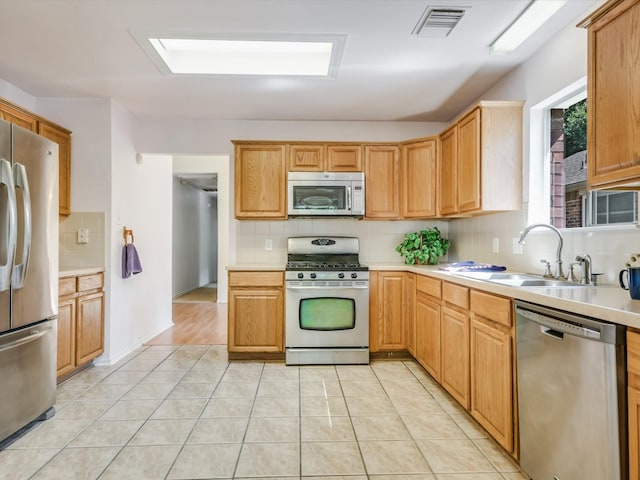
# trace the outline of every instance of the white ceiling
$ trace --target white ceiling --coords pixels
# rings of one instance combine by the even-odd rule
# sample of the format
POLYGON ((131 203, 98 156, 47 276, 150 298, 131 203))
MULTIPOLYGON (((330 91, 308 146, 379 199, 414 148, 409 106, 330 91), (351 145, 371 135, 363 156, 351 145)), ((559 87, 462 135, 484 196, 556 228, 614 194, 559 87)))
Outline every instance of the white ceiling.
POLYGON ((0 77, 36 97, 110 97, 138 116, 257 120, 316 120, 447 121, 488 89, 495 82, 565 26, 572 24, 595 7, 603 0, 569 0, 554 17, 512 55, 489 56, 488 45, 518 16, 530 0, 54 0, 0 0, 0 77), (196 33, 347 34, 344 52, 336 79, 299 78, 164 76, 135 41, 131 31, 158 33, 196 33), (419 38, 411 33, 427 6, 459 6, 471 7, 448 38, 419 38))

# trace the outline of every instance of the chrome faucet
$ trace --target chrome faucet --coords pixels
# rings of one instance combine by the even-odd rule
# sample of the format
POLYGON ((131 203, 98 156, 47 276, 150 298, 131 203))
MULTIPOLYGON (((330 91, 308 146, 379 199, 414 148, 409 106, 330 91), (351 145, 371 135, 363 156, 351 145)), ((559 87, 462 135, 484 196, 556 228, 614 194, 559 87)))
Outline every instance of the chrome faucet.
POLYGON ((562 258, 563 238, 561 232, 555 227, 549 224, 542 223, 538 223, 527 226, 521 233, 519 241, 520 245, 525 243, 525 238, 529 232, 533 229, 538 227, 542 227, 550 229, 556 233, 558 237, 558 242, 556 256, 556 272, 553 278, 560 279, 566 279, 562 266, 562 258))
POLYGON ((587 254, 583 255, 576 255, 575 260, 581 265, 582 271, 580 281, 580 283, 586 284, 590 284, 592 280, 592 261, 590 255, 587 254))

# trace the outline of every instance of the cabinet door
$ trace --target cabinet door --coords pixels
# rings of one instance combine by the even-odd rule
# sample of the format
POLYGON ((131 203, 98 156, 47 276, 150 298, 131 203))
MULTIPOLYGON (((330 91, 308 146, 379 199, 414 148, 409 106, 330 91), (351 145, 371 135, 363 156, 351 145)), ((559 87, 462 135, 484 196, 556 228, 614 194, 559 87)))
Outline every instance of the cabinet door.
POLYGON ((440 303, 431 299, 424 294, 418 293, 416 301, 416 354, 415 356, 418 361, 433 378, 440 382, 441 376, 441 350, 440 346, 441 332, 441 307, 440 303))
POLYGON ((442 361, 442 377, 441 384, 459 403, 467 409, 469 408, 469 318, 468 313, 455 310, 446 306, 442 306, 441 335, 442 361))
POLYGON ((8 103, 0 101, 0 117, 6 121, 20 126, 30 131, 37 132, 37 117, 8 103))
POLYGON ((283 219, 287 218, 286 197, 286 178, 285 145, 271 145, 237 144, 235 151, 235 214, 237 219, 283 219))
POLYGON ((70 180, 71 168, 71 135, 69 131, 48 123, 40 122, 38 129, 39 134, 57 143, 59 147, 59 215, 69 215, 71 210, 70 205, 70 194, 71 184, 70 180))
POLYGON ((324 145, 320 144, 295 144, 288 147, 288 171, 324 171, 324 145))
POLYGON ((628 390, 628 414, 629 462, 629 479, 636 479, 640 478, 640 390, 630 387, 628 390))
POLYGON ((367 218, 379 218, 396 219, 400 217, 400 158, 398 146, 381 146, 365 145, 365 194, 366 200, 365 205, 367 218))
POLYGON ((436 139, 403 145, 402 154, 402 176, 403 180, 402 197, 402 215, 406 218, 423 218, 437 216, 436 199, 437 161, 436 139))
POLYGON ((405 272, 377 272, 377 278, 375 285, 376 291, 374 295, 375 303, 373 313, 375 317, 371 323, 376 330, 369 340, 375 342, 374 351, 389 350, 406 350, 405 331, 405 272))
POLYGON ((228 352, 283 352, 284 300, 283 288, 261 287, 254 287, 252 288, 231 288, 229 292, 228 315, 228 352))
POLYGON ((405 325, 406 329, 405 336, 407 349, 411 355, 416 356, 416 334, 415 330, 416 304, 416 274, 412 273, 405 273, 406 289, 405 295, 406 301, 406 318, 405 325))
POLYGON ((511 336, 491 324, 474 315, 471 322, 471 414, 491 435, 494 439, 508 451, 513 451, 513 435, 514 425, 512 389, 512 347, 511 336))
POLYGON ((76 366, 75 359, 75 336, 76 314, 76 302, 75 298, 60 298, 58 305, 57 334, 57 376, 59 377, 73 370, 76 366))
POLYGON ((618 5, 589 27, 588 110, 588 184, 590 188, 599 188, 629 183, 633 184, 633 188, 640 188, 640 112, 637 107, 640 103, 640 62, 638 58, 640 54, 640 2, 636 0, 624 0, 618 5))
POLYGON ((448 215, 457 213, 458 209, 457 178, 457 161, 458 155, 457 150, 458 138, 458 127, 455 125, 440 135, 440 149, 439 196, 439 211, 440 215, 448 215))
POLYGON ((361 145, 327 145, 327 171, 343 171, 362 172, 362 149, 361 145))
POLYGON ((481 177, 480 130, 480 109, 477 108, 470 113, 458 122, 458 154, 457 177, 458 211, 461 213, 481 209, 481 187, 480 183, 481 177))
POLYGON ((95 293, 77 297, 76 344, 76 364, 80 365, 92 360, 104 352, 104 292, 95 293))

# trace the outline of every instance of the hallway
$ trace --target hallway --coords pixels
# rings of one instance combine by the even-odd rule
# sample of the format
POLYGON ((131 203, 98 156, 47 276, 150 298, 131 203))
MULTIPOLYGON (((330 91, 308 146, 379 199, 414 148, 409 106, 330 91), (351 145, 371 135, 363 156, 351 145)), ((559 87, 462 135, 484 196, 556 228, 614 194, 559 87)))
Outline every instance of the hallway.
POLYGON ((208 285, 194 290, 178 297, 174 300, 172 308, 174 325, 146 343, 147 346, 156 345, 227 345, 227 303, 216 303, 217 297, 217 289, 213 286, 208 285))

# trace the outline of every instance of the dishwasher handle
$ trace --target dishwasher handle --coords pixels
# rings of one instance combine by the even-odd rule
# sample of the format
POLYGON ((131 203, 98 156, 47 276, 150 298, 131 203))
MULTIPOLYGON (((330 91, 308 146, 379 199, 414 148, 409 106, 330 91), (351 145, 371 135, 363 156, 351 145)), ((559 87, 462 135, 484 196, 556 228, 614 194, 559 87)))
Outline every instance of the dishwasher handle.
POLYGON ((559 341, 563 341, 564 339, 564 333, 557 330, 540 325, 540 329, 541 333, 559 341))

